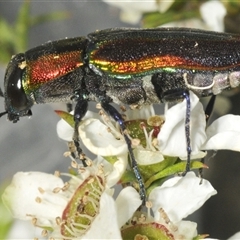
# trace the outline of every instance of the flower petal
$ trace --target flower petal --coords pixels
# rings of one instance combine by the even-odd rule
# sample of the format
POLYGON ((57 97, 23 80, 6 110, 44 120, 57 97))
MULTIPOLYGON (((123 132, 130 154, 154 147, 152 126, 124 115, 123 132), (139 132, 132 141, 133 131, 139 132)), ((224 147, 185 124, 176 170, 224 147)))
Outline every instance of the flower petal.
POLYGON ((217 150, 226 149, 236 151, 240 151, 240 144, 239 146, 240 138, 240 116, 237 116, 229 114, 215 120, 207 129, 206 131, 208 140, 203 144, 202 149, 209 150, 217 150))
POLYGON ((124 153, 126 154, 118 155, 117 158, 118 159, 113 165, 111 164, 112 167, 110 171, 107 171, 106 167, 105 169, 108 174, 106 178, 106 183, 109 188, 114 186, 120 179, 125 171, 127 167, 128 161, 128 153, 124 153))
POLYGON ((38 228, 35 226, 29 221, 24 221, 16 219, 11 227, 11 231, 8 234, 6 239, 13 240, 18 240, 22 239, 28 240, 33 239, 33 236, 39 240, 43 240, 42 237, 41 232, 42 234, 42 229, 38 228))
POLYGON ((117 218, 118 216, 118 222, 120 227, 124 225, 133 215, 134 213, 139 207, 142 203, 138 192, 132 187, 126 187, 121 191, 116 200, 117 210, 118 208, 118 213, 117 218))
POLYGON ((159 219, 158 209, 163 208, 169 217, 172 222, 177 222, 192 213, 203 205, 206 200, 217 193, 208 181, 203 179, 200 185, 200 180, 193 172, 189 172, 185 177, 175 177, 168 180, 160 187, 155 188, 150 194, 149 198, 153 205, 153 210, 157 219, 159 219))
POLYGON ((85 235, 77 239, 121 239, 120 227, 118 221, 118 217, 117 219, 118 214, 115 203, 113 198, 106 193, 103 193, 101 197, 100 204, 100 211, 93 222, 92 223, 90 228, 85 235))
MULTIPOLYGON (((61 119, 57 124, 57 128, 56 126, 58 136, 62 139, 69 142, 72 141, 74 130, 65 120, 61 119)), ((94 118, 98 119, 99 117, 100 116, 96 113, 91 111, 87 111, 86 115, 82 118, 84 119, 82 120, 90 118, 94 118)), ((73 114, 73 111, 70 113, 73 114)))
POLYGON ((220 32, 224 31, 224 18, 227 12, 226 7, 225 9, 224 4, 219 1, 209 1, 207 2, 206 2, 200 6, 200 12, 203 19, 210 29, 211 30, 216 31, 220 31, 220 32), (214 8, 214 12, 213 10, 214 8))
POLYGON ((56 127, 57 133, 59 138, 63 139, 64 141, 68 141, 68 142, 72 141, 74 131, 73 129, 65 120, 61 119, 62 120, 59 120, 56 127))
POLYGON ((236 233, 227 240, 239 240, 240 238, 240 232, 238 232, 236 233))
POLYGON ((115 6, 120 8, 122 11, 120 17, 121 20, 132 24, 137 24, 140 20, 142 16, 143 13, 148 12, 152 12, 156 11, 165 12, 171 6, 174 1, 173 0, 165 1, 160 1, 158 2, 154 0, 144 1, 138 1, 134 0, 130 1, 131 0, 119 1, 105 0, 103 1, 107 3, 115 6))
POLYGON ((178 230, 177 232, 179 236, 184 236, 184 239, 189 239, 189 240, 194 238, 195 236, 196 238, 197 232, 197 224, 195 222, 187 221, 181 221, 177 224, 178 230))
POLYGON ((159 151, 152 151, 140 148, 136 148, 135 150, 134 148, 134 155, 136 159, 138 164, 143 165, 147 165, 151 164, 158 163, 164 160, 164 158, 163 154, 159 151))
MULTIPOLYGON (((177 156, 183 159, 187 159, 186 142, 185 126, 186 104, 186 99, 182 102, 177 104, 171 108, 166 111, 165 118, 165 122, 158 136, 159 145, 159 149, 164 155, 173 156, 177 156)), ((192 160, 194 156, 199 154, 200 148, 206 139, 206 135, 205 130, 206 122, 202 104, 199 101, 198 97, 190 91, 191 112, 190 119, 190 134, 192 153, 192 160)))
POLYGON ((112 133, 108 131, 107 126, 103 124, 100 120, 91 118, 84 121, 83 121, 79 128, 79 132, 81 139, 86 147, 93 153, 97 155, 106 156, 113 156, 125 153, 128 151, 127 146, 124 140, 124 139, 119 140, 115 138, 112 133))
POLYGON ((9 209, 12 213, 14 217, 25 220, 29 220, 32 219, 32 216, 38 216, 38 218, 49 219, 54 219, 60 215, 61 215, 65 205, 67 204, 64 198, 59 197, 59 194, 53 195, 47 199, 45 199, 48 203, 41 202, 41 204, 36 201, 37 197, 41 198, 41 194, 39 188, 43 188, 45 192, 50 191, 57 187, 63 187, 64 184, 61 178, 53 175, 39 172, 17 172, 14 176, 11 184, 5 189, 3 196, 3 202, 9 209))
POLYGON ((125 113, 127 117, 127 120, 145 119, 149 119, 148 118, 155 115, 155 111, 154 110, 153 105, 148 105, 150 106, 144 106, 139 109, 128 109, 125 113))

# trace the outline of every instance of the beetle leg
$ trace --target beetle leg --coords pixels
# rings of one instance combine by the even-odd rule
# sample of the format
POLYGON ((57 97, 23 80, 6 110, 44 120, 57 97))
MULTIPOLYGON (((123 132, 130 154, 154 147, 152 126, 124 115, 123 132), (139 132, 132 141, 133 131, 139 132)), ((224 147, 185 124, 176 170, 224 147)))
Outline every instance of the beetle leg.
POLYGON ((185 172, 182 173, 183 176, 185 176, 188 171, 189 173, 190 169, 191 155, 192 149, 191 149, 190 132, 190 117, 191 107, 189 91, 187 90, 186 90, 182 92, 182 96, 186 99, 186 108, 185 125, 185 130, 186 144, 187 156, 187 160, 185 172))
MULTIPOLYGON (((77 159, 78 158, 83 161, 83 162, 84 167, 88 166, 87 165, 85 161, 85 159, 84 155, 80 146, 79 135, 78 128, 80 123, 82 119, 85 115, 87 111, 88 107, 88 103, 87 99, 79 99, 75 107, 74 116, 74 124, 75 122, 74 129, 73 140, 76 150, 77 156, 77 159)), ((72 155, 75 159, 76 157, 72 152, 72 155)))
POLYGON ((191 159, 191 155, 192 149, 191 149, 190 130, 190 118, 191 108, 190 95, 188 90, 186 89, 179 89, 178 91, 170 92, 164 92, 164 98, 162 98, 166 101, 172 101, 175 99, 186 99, 186 106, 185 125, 185 133, 186 145, 187 157, 187 161, 185 170, 182 174, 182 176, 184 176, 190 171, 191 159))
POLYGON ((108 102, 104 101, 100 103, 105 112, 110 116, 117 122, 119 123, 120 128, 122 132, 128 148, 129 155, 131 160, 132 168, 134 172, 136 178, 138 182, 140 190, 140 195, 141 199, 143 202, 143 204, 145 204, 146 198, 146 193, 144 183, 141 175, 135 158, 133 152, 131 145, 131 141, 127 135, 126 133, 126 129, 123 118, 122 117, 120 113, 111 105, 108 102))

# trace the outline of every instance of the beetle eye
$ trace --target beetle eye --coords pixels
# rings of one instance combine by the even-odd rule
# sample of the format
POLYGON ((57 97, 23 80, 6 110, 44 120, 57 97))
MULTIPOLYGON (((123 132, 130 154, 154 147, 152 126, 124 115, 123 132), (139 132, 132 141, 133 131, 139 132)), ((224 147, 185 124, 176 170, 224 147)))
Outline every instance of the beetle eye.
POLYGON ((6 110, 12 112, 18 112, 25 111, 28 109, 29 101, 26 96, 26 95, 22 86, 22 77, 25 70, 26 69, 22 69, 19 67, 19 63, 22 63, 24 60, 23 56, 19 54, 14 57, 9 64, 6 72, 5 79, 5 92, 6 110))

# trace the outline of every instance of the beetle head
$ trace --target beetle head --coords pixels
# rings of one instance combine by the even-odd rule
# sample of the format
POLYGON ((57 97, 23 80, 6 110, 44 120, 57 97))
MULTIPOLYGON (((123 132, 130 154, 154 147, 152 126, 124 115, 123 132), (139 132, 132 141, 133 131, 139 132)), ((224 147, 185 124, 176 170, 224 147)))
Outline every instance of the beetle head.
POLYGON ((0 95, 4 97, 5 101, 5 112, 0 113, 0 117, 6 114, 8 114, 8 119, 14 123, 18 121, 20 117, 27 116, 31 116, 32 114, 30 109, 33 104, 33 100, 32 102, 27 96, 24 90, 22 83, 23 77, 25 70, 25 64, 26 66, 24 54, 21 53, 14 56, 13 57, 9 63, 6 70, 4 82, 4 93, 0 90, 0 95))

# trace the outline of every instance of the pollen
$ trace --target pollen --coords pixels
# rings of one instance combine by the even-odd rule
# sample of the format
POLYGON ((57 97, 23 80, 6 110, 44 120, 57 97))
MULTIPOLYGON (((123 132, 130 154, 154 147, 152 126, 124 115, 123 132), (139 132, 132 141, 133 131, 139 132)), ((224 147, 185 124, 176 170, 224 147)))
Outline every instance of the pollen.
POLYGON ((78 166, 77 162, 73 159, 71 162, 71 166, 75 169, 79 168, 78 167, 78 166))
POLYGON ((162 126, 165 121, 164 117, 163 116, 159 116, 155 115, 156 116, 151 116, 147 121, 147 123, 151 126, 158 127, 162 126))
POLYGON ((151 201, 146 201, 146 204, 145 204, 147 208, 150 208, 148 209, 152 208, 153 205, 151 201))
POLYGON ((131 140, 131 143, 133 147, 135 147, 139 146, 141 142, 140 139, 135 138, 131 140))
POLYGON ((52 192, 55 193, 59 193, 62 189, 63 188, 57 187, 53 189, 52 192))
POLYGON ((43 193, 44 195, 45 191, 43 188, 39 187, 38 190, 42 195, 43 193))
POLYGON ((69 182, 65 182, 63 188, 62 186, 62 191, 64 191, 68 190, 69 186, 70 188, 70 183, 69 182))
POLYGON ((35 217, 33 217, 32 220, 31 220, 33 225, 36 226, 37 222, 37 218, 35 217))
POLYGON ((60 177, 61 173, 60 175, 60 171, 55 171, 54 174, 55 176, 60 177))
POLYGON ((48 231, 46 230, 42 230, 41 234, 44 238, 45 237, 48 235, 48 231))
POLYGON ((62 221, 60 217, 56 217, 56 219, 55 220, 57 225, 60 226, 62 223, 62 221))
POLYGON ((43 200, 39 197, 36 197, 35 200, 37 203, 41 203, 42 201, 43 200))

